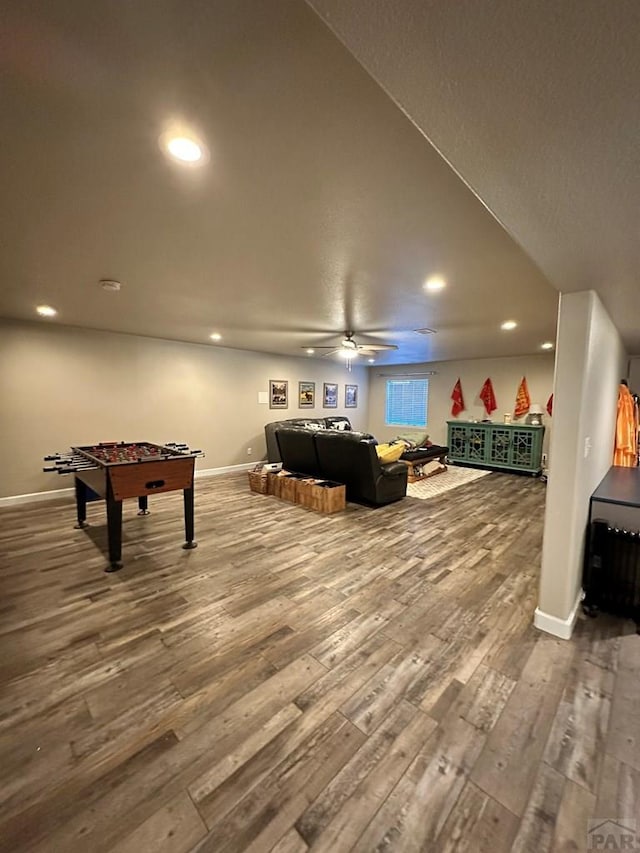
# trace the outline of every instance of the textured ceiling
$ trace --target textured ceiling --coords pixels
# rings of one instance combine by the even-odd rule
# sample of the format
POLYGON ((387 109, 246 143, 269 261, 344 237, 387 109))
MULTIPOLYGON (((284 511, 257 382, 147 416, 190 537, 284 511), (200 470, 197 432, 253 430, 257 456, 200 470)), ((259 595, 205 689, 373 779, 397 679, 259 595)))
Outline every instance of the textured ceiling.
POLYGON ((300 355, 301 347, 330 342, 348 326, 399 346, 398 351, 378 358, 381 363, 520 354, 538 351, 540 342, 554 337, 557 293, 534 264, 343 45, 302 0, 158 1, 152 4, 73 0, 5 4, 0 60, 2 79, 0 186, 3 248, 0 258, 0 315, 34 319, 34 305, 50 302, 60 310, 55 322, 205 343, 211 331, 222 333, 224 346, 300 355), (210 145, 210 162, 202 168, 185 169, 165 159, 157 142, 168 121, 187 121, 210 145), (434 272, 447 277, 448 290, 428 297, 421 285, 434 272), (104 276, 124 282, 120 294, 105 293, 97 284, 104 276), (497 324, 512 317, 521 322, 517 332, 502 334, 497 324), (438 334, 423 338, 412 331, 427 325, 438 334))
POLYGON ((597 290, 631 352, 640 352, 640 151, 637 138, 640 125, 640 2, 632 0, 398 0, 308 0, 326 22, 486 204, 560 291, 597 290))

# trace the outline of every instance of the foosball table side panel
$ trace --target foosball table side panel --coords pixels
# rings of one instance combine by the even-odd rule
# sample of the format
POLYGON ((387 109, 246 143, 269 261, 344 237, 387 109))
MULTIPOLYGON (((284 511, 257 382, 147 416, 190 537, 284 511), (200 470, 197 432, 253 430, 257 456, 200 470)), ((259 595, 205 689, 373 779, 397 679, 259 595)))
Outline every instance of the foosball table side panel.
POLYGON ((107 494, 107 485, 106 472, 103 468, 91 469, 76 471, 74 476, 82 482, 102 498, 106 498, 107 494))
POLYGON ((192 488, 194 476, 195 460, 191 458, 176 458, 154 462, 148 462, 109 466, 107 475, 110 479, 114 499, 119 501, 129 498, 139 497, 176 490, 192 488))

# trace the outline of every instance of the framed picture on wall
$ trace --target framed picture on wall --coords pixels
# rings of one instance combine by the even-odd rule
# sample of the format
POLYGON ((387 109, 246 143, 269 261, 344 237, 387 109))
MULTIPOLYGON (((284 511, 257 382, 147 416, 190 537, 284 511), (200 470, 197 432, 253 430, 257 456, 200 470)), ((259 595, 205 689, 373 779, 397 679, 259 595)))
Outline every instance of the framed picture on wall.
POLYGON ((337 408, 338 383, 323 383, 323 408, 337 408))
POLYGON ((298 402, 298 408, 313 408, 315 405, 315 382, 300 381, 299 383, 298 402))
POLYGON ((357 408, 358 402, 358 386, 354 384, 345 384, 345 408, 357 408))
POLYGON ((284 380, 269 380, 269 407, 272 409, 284 409, 288 408, 288 381, 284 380))

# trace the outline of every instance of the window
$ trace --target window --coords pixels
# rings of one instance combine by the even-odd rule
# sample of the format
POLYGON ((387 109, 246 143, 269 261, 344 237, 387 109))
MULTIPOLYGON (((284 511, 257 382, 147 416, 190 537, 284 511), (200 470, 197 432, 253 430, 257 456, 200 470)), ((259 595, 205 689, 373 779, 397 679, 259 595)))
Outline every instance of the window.
POLYGON ((386 382, 386 397, 385 420, 386 425, 395 426, 427 427, 428 401, 428 379, 393 379, 386 382))

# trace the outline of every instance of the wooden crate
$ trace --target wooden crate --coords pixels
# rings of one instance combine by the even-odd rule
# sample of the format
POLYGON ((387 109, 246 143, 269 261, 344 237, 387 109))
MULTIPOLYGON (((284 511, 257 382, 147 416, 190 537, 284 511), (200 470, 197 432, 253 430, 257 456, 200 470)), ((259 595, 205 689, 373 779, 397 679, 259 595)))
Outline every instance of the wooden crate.
POLYGON ((268 494, 268 479, 266 474, 261 471, 249 471, 248 474, 250 490, 260 494, 268 494))
POLYGON ((311 488, 311 499, 310 508, 316 511, 323 513, 328 514, 340 511, 346 509, 346 489, 345 485, 336 483, 329 481, 315 481, 311 488))
POLYGON ((267 475, 267 495, 277 495, 279 490, 279 482, 278 484, 279 477, 278 473, 273 472, 269 472, 267 475))
POLYGON ((313 487, 317 481, 311 477, 306 479, 299 479, 296 490, 296 503, 307 508, 312 508, 312 501, 313 487))
POLYGON ((295 503, 296 499, 296 492, 299 479, 292 475, 286 475, 279 478, 279 492, 278 497, 283 500, 295 503))

